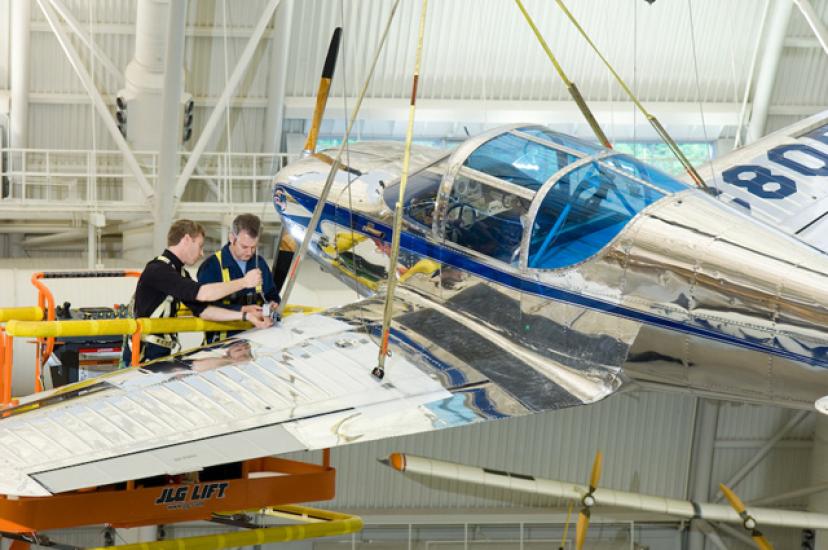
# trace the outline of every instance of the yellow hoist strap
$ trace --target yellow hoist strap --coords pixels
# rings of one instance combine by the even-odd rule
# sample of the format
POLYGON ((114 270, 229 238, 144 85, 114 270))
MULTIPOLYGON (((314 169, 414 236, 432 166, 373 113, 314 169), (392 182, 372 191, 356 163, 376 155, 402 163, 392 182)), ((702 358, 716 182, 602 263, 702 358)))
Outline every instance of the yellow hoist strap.
MULTIPOLYGON (((222 277, 222 282, 228 282, 231 280, 229 272, 229 268, 224 268, 222 260, 222 248, 215 252, 216 259, 217 258, 222 277)), ((224 340, 227 336, 227 332, 221 332, 219 335, 219 340, 224 340)), ((231 303, 229 299, 224 299, 222 302, 223 304, 228 305, 231 303)))

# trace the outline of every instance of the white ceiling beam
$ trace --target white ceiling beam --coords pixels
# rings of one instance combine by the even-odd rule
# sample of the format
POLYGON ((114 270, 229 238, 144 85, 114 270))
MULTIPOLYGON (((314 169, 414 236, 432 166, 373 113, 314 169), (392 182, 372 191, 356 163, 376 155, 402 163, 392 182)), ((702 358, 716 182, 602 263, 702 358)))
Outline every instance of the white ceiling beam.
POLYGON ((784 47, 796 49, 814 49, 822 47, 820 43, 816 38, 806 37, 786 37, 784 41, 784 47))
POLYGON ((70 229, 48 235, 27 238, 22 241, 22 246, 36 246, 51 245, 56 243, 75 242, 85 238, 87 231, 84 229, 70 229))
MULTIPOLYGON (((581 124, 584 118, 572 101, 444 100, 417 98, 417 122, 451 122, 510 123, 517 122, 581 124)), ((701 126, 698 102, 648 102, 648 109, 657 115, 664 124, 687 124, 701 126)), ((408 105, 404 99, 365 98, 360 114, 360 120, 404 120, 407 115, 408 105)), ((634 118, 634 105, 629 102, 592 101, 589 106, 599 120, 612 118, 615 124, 632 124, 634 120, 644 125, 648 123, 639 115, 634 118)), ((702 103, 708 126, 736 125, 741 104, 733 103, 702 103)), ((290 96, 285 98, 286 118, 310 118, 316 98, 290 96)), ((326 112, 326 118, 345 118, 341 98, 331 97, 326 112)), ((814 107, 807 107, 807 112, 812 115, 814 107)), ((352 105, 356 98, 349 98, 348 103, 352 105)))
POLYGON ((124 77, 123 72, 117 68, 111 60, 102 51, 94 42, 93 38, 88 35, 85 30, 67 7, 59 0, 50 0, 52 5, 69 26, 70 30, 76 34, 81 41, 101 63, 104 68, 113 76, 122 81, 124 77))
MULTIPOLYGON (((770 437, 764 445, 731 476, 724 484, 729 488, 733 489, 754 469, 775 446, 778 442, 810 414, 810 410, 801 410, 792 415, 786 424, 770 437)), ((717 500, 719 503, 725 499, 724 495, 719 491, 719 496, 717 500)))
MULTIPOLYGON (((479 112, 474 119, 483 122, 487 112, 523 110, 529 112, 547 111, 567 116, 563 122, 581 122, 583 117, 571 116, 566 113, 581 113, 568 101, 517 101, 495 100, 445 100, 418 99, 418 106, 422 103, 432 107, 451 111, 462 110, 479 112)), ((91 103, 90 97, 85 94, 38 92, 29 92, 29 104, 71 105, 91 103)), ((673 114, 681 114, 698 119, 699 102, 648 102, 649 110, 669 116, 673 114)), ((316 99, 311 97, 286 96, 284 102, 286 110, 286 118, 310 118, 316 99)), ((364 107, 372 109, 372 114, 403 113, 403 119, 407 113, 407 105, 403 99, 366 98, 364 107)), ((828 100, 825 105, 775 105, 769 107, 768 114, 772 116, 809 116, 828 107, 828 100)), ((722 124, 737 124, 729 121, 735 109, 737 119, 740 105, 736 103, 722 103, 704 102, 706 120, 708 111, 722 124)), ((267 109, 269 102, 268 98, 252 97, 235 97, 230 100, 230 108, 267 109)), ((617 116, 632 109, 626 102, 593 101, 589 103, 606 115, 617 116)), ((208 108, 218 104, 219 98, 212 96, 194 96, 195 107, 208 108)), ((341 114, 341 97, 332 97, 326 112, 341 114)), ((360 119, 399 120, 398 114, 393 118, 380 118, 363 113, 360 119)), ((459 117, 442 118, 442 122, 473 122, 459 117)), ((115 95, 102 95, 106 105, 114 105, 115 95)), ((356 98, 348 98, 349 105, 356 98)))
POLYGON ((174 195, 177 199, 181 197, 198 161, 216 129, 231 96, 235 91, 245 73, 266 28, 281 0, 270 0, 261 17, 253 33, 250 37, 234 69, 216 106, 204 126, 198 140, 193 149, 187 163, 181 173, 175 188, 174 195))
POLYGON ((811 3, 809 0, 792 0, 798 7, 814 33, 815 37, 827 55, 828 53, 828 31, 820 18, 815 12, 811 3))
MULTIPOLYGON (((94 35, 116 35, 133 36, 135 33, 135 24, 102 23, 95 23, 94 35)), ((226 35, 221 27, 208 27, 194 26, 190 25, 185 28, 185 36, 189 37, 206 38, 222 38, 226 35)), ((227 28, 227 37, 237 39, 247 39, 255 27, 233 26, 227 28)), ((51 29, 48 24, 40 22, 32 22, 31 27, 31 32, 48 33, 52 33, 51 29)), ((275 30, 268 30, 263 33, 262 39, 271 39, 277 36, 275 30)))
POLYGON ((144 195, 148 199, 154 195, 154 191, 143 172, 129 146, 120 132, 100 93, 74 47, 57 19, 57 15, 47 0, 37 0, 40 7, 53 30, 60 45, 87 92, 100 116, 122 154, 129 169, 135 178, 144 195))
MULTIPOLYGON (((89 104, 91 101, 88 95, 84 94, 70 93, 32 92, 28 95, 30 103, 37 104, 67 105, 84 104, 89 104)), ((265 109, 268 105, 268 99, 265 97, 237 97, 230 100, 230 108, 258 108, 265 109)), ((218 102, 220 98, 209 96, 194 96, 194 103, 196 107, 214 107, 218 102)), ((116 96, 107 94, 102 94, 102 98, 107 105, 114 105, 116 96)))

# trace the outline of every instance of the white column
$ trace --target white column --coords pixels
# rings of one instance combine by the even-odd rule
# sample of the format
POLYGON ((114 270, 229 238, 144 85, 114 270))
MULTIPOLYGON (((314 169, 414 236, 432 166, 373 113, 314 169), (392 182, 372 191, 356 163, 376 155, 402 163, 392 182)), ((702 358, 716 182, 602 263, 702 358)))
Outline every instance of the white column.
POLYGON ((765 45, 760 64, 753 96, 752 111, 746 137, 746 144, 752 143, 765 135, 765 127, 779 63, 784 47, 784 41, 793 6, 792 0, 774 0, 768 20, 768 29, 765 39, 765 45))
POLYGON ((28 124, 28 113, 30 40, 31 3, 27 0, 22 1, 12 1, 11 16, 12 21, 11 74, 11 118, 10 122, 11 138, 11 148, 24 148, 28 146, 27 128, 28 124))
POLYGON ((158 179, 156 185, 155 223, 153 234, 154 250, 162 250, 166 244, 166 235, 172 223, 174 208, 173 194, 178 167, 178 148, 181 132, 180 105, 183 87, 183 62, 185 34, 186 3, 182 1, 171 2, 168 19, 167 40, 163 94, 163 104, 160 145, 158 179))
MULTIPOLYGON (((135 48, 133 57, 125 69, 125 91, 130 98, 127 116, 128 138, 134 150, 160 151, 161 145, 160 119, 163 108, 162 92, 163 88, 168 18, 170 6, 169 0, 138 0, 136 8, 135 48)), ((150 258, 160 253, 165 246, 156 249, 153 228, 147 219, 148 224, 131 226, 123 232, 123 257, 142 266, 150 258)), ((124 199, 130 201, 143 201, 134 185, 124 184, 124 199)))
MULTIPOLYGON (((709 492, 717 429, 719 410, 719 403, 708 399, 699 399, 699 406, 696 416, 691 465, 692 469, 689 499, 698 502, 708 502, 710 498, 709 492)), ((698 520, 693 520, 689 531, 688 550, 704 550, 705 542, 704 527, 697 525, 698 520)))
POLYGON ((265 114, 265 121, 264 140, 262 152, 267 153, 279 153, 281 149, 281 139, 284 114, 284 105, 287 71, 290 47, 293 7, 293 0, 283 0, 276 12, 274 24, 274 37, 271 43, 271 63, 267 94, 268 102, 265 114))
POLYGON ((97 229, 91 219, 87 225, 87 267, 89 270, 93 270, 97 262, 97 229))

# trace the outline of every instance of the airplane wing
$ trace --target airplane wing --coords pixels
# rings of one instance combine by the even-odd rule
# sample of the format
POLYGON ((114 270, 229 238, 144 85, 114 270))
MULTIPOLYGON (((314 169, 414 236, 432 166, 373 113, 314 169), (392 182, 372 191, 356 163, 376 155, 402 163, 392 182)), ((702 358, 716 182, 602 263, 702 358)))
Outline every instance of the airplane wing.
POLYGON ((700 174, 711 188, 718 192, 720 199, 744 209, 752 215, 824 251, 828 249, 828 111, 824 111, 809 118, 771 134, 747 146, 734 151, 699 169, 700 174))
POLYGON ((288 452, 329 447, 456 426, 595 402, 615 392, 623 382, 620 369, 635 334, 617 335, 581 333, 570 326, 549 321, 540 328, 549 339, 549 349, 525 345, 470 315, 486 304, 494 311, 508 299, 493 288, 478 284, 454 296, 457 308, 440 305, 413 291, 400 288, 395 304, 391 352, 383 381, 370 375, 377 356, 383 306, 380 298, 370 298, 320 314, 288 317, 280 326, 246 332, 236 338, 83 383, 39 394, 4 412, 0 421, 0 494, 38 496, 158 475, 197 471, 208 466, 288 452))

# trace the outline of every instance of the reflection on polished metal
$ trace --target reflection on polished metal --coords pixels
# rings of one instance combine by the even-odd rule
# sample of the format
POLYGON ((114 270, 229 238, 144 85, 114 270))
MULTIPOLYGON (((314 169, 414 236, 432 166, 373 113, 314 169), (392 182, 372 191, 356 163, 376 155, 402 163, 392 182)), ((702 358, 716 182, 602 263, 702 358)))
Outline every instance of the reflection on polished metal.
POLYGON ((400 143, 354 144, 348 164, 362 175, 337 171, 329 201, 319 201, 330 166, 311 156, 287 167, 276 175, 273 201, 291 235, 302 240, 317 202, 320 221, 307 250, 319 263, 368 297, 322 314, 290 317, 277 327, 244 333, 236 339, 26 399, 0 418, 0 494, 41 495, 305 449, 317 449, 593 403, 631 382, 724 398, 806 408, 828 393, 828 256, 624 155, 610 155, 591 145, 538 127, 517 125, 470 139, 446 159, 446 152, 412 146, 410 185, 403 197, 403 228, 396 271, 402 284, 392 303, 389 367, 383 381, 370 375, 379 349, 383 303, 377 294, 388 275, 392 206, 398 198, 402 151, 400 143))
MULTIPOLYGON (((605 376, 609 367, 622 367, 612 372, 610 388, 621 378, 718 397, 808 408, 828 390, 828 257, 706 195, 626 158, 595 147, 591 154, 561 135, 529 125, 511 125, 471 138, 457 148, 446 163, 435 164, 441 153, 421 147, 419 166, 443 172, 432 188, 405 193, 409 207, 429 196, 431 233, 420 233, 421 222, 406 214, 399 273, 426 259, 441 266, 438 271, 414 275, 406 283, 412 290, 441 302, 452 318, 483 326, 537 357, 605 376), (469 167, 471 157, 485 145, 505 134, 576 157, 533 190, 522 183, 533 166, 524 149, 504 152, 485 169, 469 167), (544 201, 555 193, 569 196, 569 204, 559 216, 568 224, 550 239, 552 254, 568 254, 578 246, 590 246, 596 251, 563 267, 544 269, 530 267, 529 257, 547 212, 544 201), (490 252, 504 243, 504 232, 491 231, 496 221, 505 226, 510 197, 531 198, 529 211, 509 223, 521 232, 519 249, 512 256, 490 252), (456 185, 462 172, 465 195, 486 192, 485 201, 457 203, 456 185), (586 166, 600 177, 589 192, 578 192, 586 166), (638 210, 634 202, 642 193, 655 197, 638 210), (577 210, 580 222, 571 222, 577 210)), ((374 286, 382 283, 383 273, 371 266, 383 266, 390 236, 391 204, 399 177, 399 144, 362 144, 352 162, 364 175, 351 183, 355 208, 349 212, 341 198, 345 177, 339 179, 316 238, 328 243, 352 229, 369 237, 343 257, 312 246, 313 256, 342 279, 370 294, 361 281, 372 272, 374 286)), ((274 188, 288 196, 292 208, 282 213, 286 224, 302 234, 304 211, 312 210, 324 168, 307 159, 278 173, 274 188)), ((443 330, 413 325, 437 338, 443 330)))

